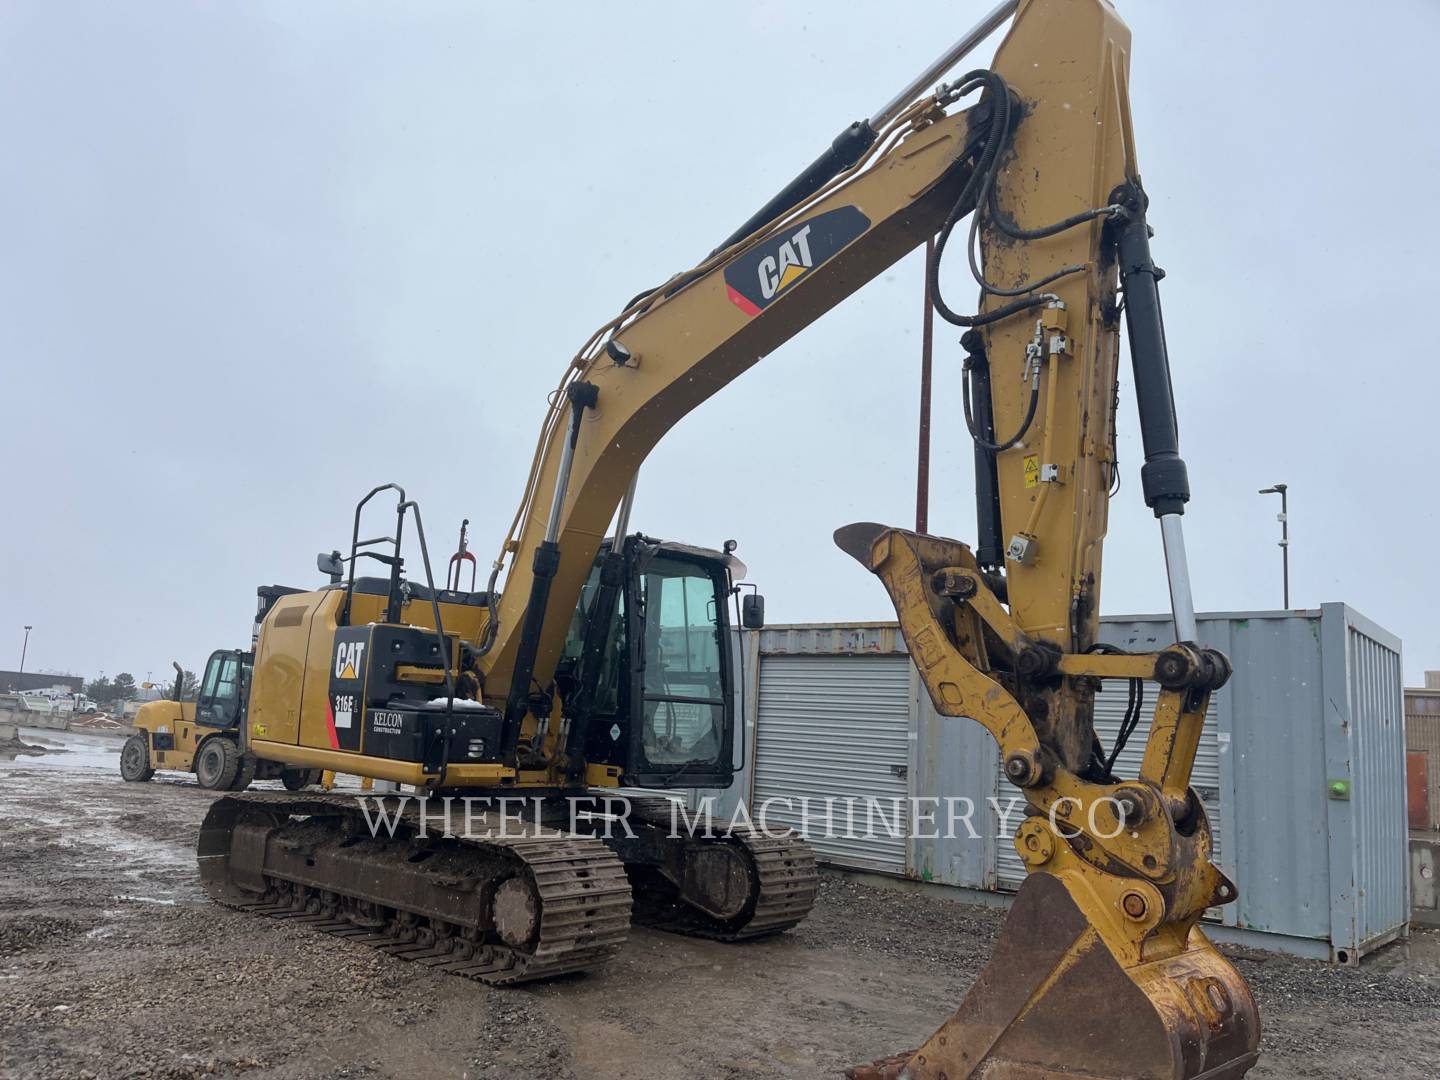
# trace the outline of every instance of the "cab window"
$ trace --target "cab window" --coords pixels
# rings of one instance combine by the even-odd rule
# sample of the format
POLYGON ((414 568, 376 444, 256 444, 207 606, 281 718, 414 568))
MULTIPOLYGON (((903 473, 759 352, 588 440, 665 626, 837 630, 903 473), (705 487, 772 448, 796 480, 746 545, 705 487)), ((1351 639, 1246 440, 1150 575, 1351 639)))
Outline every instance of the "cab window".
POLYGON ((651 765, 707 765, 721 762, 725 700, 718 623, 719 591, 715 580, 702 567, 688 561, 661 557, 650 562, 641 578, 644 618, 644 665, 641 739, 645 756, 651 765))
POLYGON ((233 656, 223 660, 219 666, 217 683, 215 689, 215 698, 217 702, 226 701, 232 701, 239 696, 239 660, 233 656))

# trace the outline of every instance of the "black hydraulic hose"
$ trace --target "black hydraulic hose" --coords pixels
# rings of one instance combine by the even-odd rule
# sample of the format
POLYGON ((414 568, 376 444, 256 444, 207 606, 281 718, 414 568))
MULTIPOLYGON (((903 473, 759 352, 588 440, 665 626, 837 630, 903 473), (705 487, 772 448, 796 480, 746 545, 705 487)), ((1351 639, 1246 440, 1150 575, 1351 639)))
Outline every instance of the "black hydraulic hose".
POLYGON ((954 227, 963 216, 976 208, 985 192, 987 180, 995 167, 1009 127, 1011 110, 1008 88, 1001 77, 991 71, 976 69, 958 81, 957 97, 982 87, 989 91, 988 101, 991 109, 988 133, 976 164, 939 232, 927 268, 931 282, 931 302, 936 312, 946 321, 954 325, 970 327, 986 324, 1045 302, 1042 298, 1028 298, 993 311, 972 316, 962 315, 949 307, 940 291, 939 274, 944 251, 954 227))
POLYGON ((1110 206, 1087 209, 1053 224, 1031 230, 1023 228, 1006 219, 998 207, 998 186, 991 185, 987 201, 988 221, 1004 234, 1016 240, 1031 241, 1050 237, 1099 217, 1114 214, 1118 207, 1110 206))
POLYGON ((1115 741, 1110 752, 1103 761, 1105 772, 1107 777, 1113 776, 1114 766, 1128 738, 1127 730, 1135 713, 1136 701, 1136 691, 1135 680, 1127 680, 1128 693, 1126 709, 1115 741))
POLYGON ((560 563, 560 550, 555 542, 543 541, 535 548, 532 560, 532 578, 531 589, 522 623, 518 654, 507 696, 502 725, 501 744, 501 760, 513 766, 523 720, 528 707, 539 637, 542 631, 552 583, 560 563))
POLYGON ((970 73, 960 80, 958 94, 962 95, 983 86, 994 109, 983 149, 970 177, 940 231, 927 269, 932 277, 932 303, 942 318, 954 325, 970 327, 990 324, 1057 299, 1051 294, 1040 294, 1035 291, 1064 277, 1085 271, 1085 265, 1067 265, 1043 277, 1012 287, 999 287, 987 281, 975 260, 975 241, 981 213, 1004 234, 1019 240, 1043 239, 1115 211, 1111 206, 1083 211, 1056 223, 1029 231, 1004 220, 998 212, 996 179, 999 171, 999 152, 1009 141, 1012 110, 1007 84, 997 73, 981 70, 970 73), (973 316, 960 315, 948 307, 938 290, 938 272, 951 232, 960 218, 973 210, 975 214, 967 239, 967 258, 972 274, 985 295, 1019 298, 1008 304, 973 316))
MULTIPOLYGON (((1129 677, 1127 706, 1112 751, 1098 762, 1103 766, 1107 777, 1113 777, 1113 770, 1120 754, 1137 728, 1143 711, 1144 695, 1144 684, 1142 679, 1129 677)), ((1096 642, 1084 652, 1108 655, 1127 655, 1127 650, 1102 642, 1096 642)))
POLYGON ((980 221, 980 212, 978 208, 973 217, 967 241, 967 259, 973 277, 985 293, 996 296, 1005 297, 1025 296, 1061 278, 1083 271, 1087 268, 1085 264, 1073 264, 1062 267, 1038 280, 1027 281, 1015 287, 1003 287, 997 286, 987 280, 976 260, 975 251, 975 243, 980 221))
POLYGON ((475 651, 477 658, 486 655, 492 649, 498 634, 498 614, 497 593, 498 581, 501 568, 498 560, 493 566, 487 585, 486 598, 486 606, 488 618, 483 640, 475 651))
MULTIPOLYGON (((996 182, 1000 165, 999 151, 1011 138, 1009 90, 1002 78, 990 71, 986 82, 993 98, 1000 97, 1004 102, 1002 122, 993 124, 987 139, 987 153, 994 144, 994 153, 981 154, 983 164, 978 165, 972 180, 978 177, 979 186, 973 201, 973 213, 966 243, 968 264, 972 275, 984 294, 1002 297, 1026 297, 1036 290, 1061 278, 1085 270, 1085 265, 1065 266, 1038 280, 1028 281, 1013 287, 998 287, 986 279, 976 260, 975 247, 982 216, 991 217, 989 211, 995 204, 997 186, 996 182)), ((958 217, 953 209, 943 232, 946 240, 958 217)), ((957 202, 956 210, 962 209, 957 202)))
POLYGON ((989 442, 978 430, 973 414, 969 368, 967 364, 965 375, 962 381, 962 404, 967 427, 975 443, 990 452, 997 453, 1011 448, 1019 443, 1029 431, 1037 411, 1039 396, 1039 388, 1038 379, 1032 381, 1032 386, 1025 416, 1016 435, 1002 442, 989 442))
POLYGON ((1139 679, 1129 679, 1130 698, 1125 717, 1115 743, 1106 761, 1106 772, 1111 775, 1120 754, 1139 725, 1144 706, 1144 682, 1139 679))
POLYGON ((640 301, 649 296, 662 286, 657 285, 643 290, 637 294, 624 305, 622 307, 622 311, 628 310, 640 301))
POLYGON ((946 307, 942 308, 943 302, 936 291, 934 296, 935 309, 946 321, 958 326, 970 328, 985 326, 1002 320, 1019 313, 1041 306, 1058 298, 1052 294, 1046 293, 1023 298, 989 311, 970 316, 958 315, 946 307))

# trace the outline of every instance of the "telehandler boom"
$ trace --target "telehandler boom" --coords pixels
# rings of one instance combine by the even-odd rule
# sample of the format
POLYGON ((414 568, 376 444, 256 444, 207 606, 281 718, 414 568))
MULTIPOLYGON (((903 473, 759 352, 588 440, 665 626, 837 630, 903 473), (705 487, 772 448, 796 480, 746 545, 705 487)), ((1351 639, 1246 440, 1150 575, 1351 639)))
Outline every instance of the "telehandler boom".
MULTIPOLYGON (((835 539, 887 588, 918 672, 939 714, 984 724, 1028 810, 1015 841, 1028 869, 992 961, 953 1016, 917 1051, 855 1070, 855 1075, 912 1078, 1239 1077, 1255 1062, 1259 1022, 1249 988, 1199 928, 1204 910, 1235 900, 1235 887, 1211 861, 1211 829, 1189 780, 1208 698, 1230 675, 1226 657, 1197 643, 1181 526, 1188 495, 1128 97, 1129 33, 1107 0, 1020 0, 1002 5, 869 120, 849 125, 820 158, 697 266, 639 295, 580 348, 553 394, 525 491, 485 593, 449 594, 402 579, 399 539, 409 513, 425 550, 419 512, 400 492, 394 536, 362 542, 358 507, 346 582, 280 599, 264 619, 256 654, 246 738, 264 758, 466 794, 533 794, 548 809, 563 795, 625 784, 681 787, 729 782, 733 733, 724 555, 628 536, 629 490, 646 453, 688 412, 903 256, 935 238, 928 276, 935 313, 964 333, 964 419, 976 446, 977 544, 864 523, 839 528, 835 539), (1144 452, 1139 484, 1161 527, 1177 643, 1155 654, 1125 654, 1098 645, 1102 549, 1109 496, 1118 479, 1114 425, 1121 321, 1127 330, 1144 452), (1140 776, 1114 775, 1119 746, 1101 747, 1091 718, 1095 688, 1106 678, 1159 685, 1140 776), (989 32, 1014 16, 991 65, 929 89, 989 32), (974 312, 957 300, 956 260, 968 264, 981 296, 974 312), (389 580, 354 576, 365 554, 389 566, 389 580)), ((397 833, 370 830, 342 797, 231 795, 216 802, 199 840, 202 875, 219 900, 318 924, 495 983, 590 967, 615 951, 634 907, 664 925, 731 939, 782 929, 805 915, 814 892, 813 860, 802 843, 747 834, 718 839, 665 835, 654 807, 634 838, 588 836, 541 814, 546 827, 514 840, 497 830, 437 841, 412 805, 396 811, 397 833)))

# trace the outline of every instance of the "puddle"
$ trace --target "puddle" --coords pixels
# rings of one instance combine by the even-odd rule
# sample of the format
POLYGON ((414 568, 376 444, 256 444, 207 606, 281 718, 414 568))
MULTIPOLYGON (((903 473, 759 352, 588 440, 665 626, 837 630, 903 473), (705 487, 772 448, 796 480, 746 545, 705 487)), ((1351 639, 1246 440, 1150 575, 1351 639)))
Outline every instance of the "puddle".
MULTIPOLYGON (((123 783, 119 773, 120 754, 125 740, 119 737, 72 731, 19 727, 20 741, 49 752, 41 754, 21 754, 12 759, 0 758, 0 774, 16 769, 31 767, 52 770, 109 774, 118 783, 123 783)), ((199 790, 192 774, 161 769, 155 775, 155 782, 199 790)), ((361 791, 359 778, 347 775, 338 776, 334 791, 357 792, 361 791)), ((251 790, 283 790, 283 785, 277 780, 256 782, 251 790)))
POLYGON ((115 895, 109 899, 125 902, 147 903, 165 906, 177 906, 177 901, 173 899, 158 898, 145 896, 115 895))
POLYGON ((20 741, 51 752, 41 754, 17 755, 17 763, 40 768, 70 771, 106 771, 118 776, 120 751, 124 741, 120 738, 22 727, 18 730, 20 741))

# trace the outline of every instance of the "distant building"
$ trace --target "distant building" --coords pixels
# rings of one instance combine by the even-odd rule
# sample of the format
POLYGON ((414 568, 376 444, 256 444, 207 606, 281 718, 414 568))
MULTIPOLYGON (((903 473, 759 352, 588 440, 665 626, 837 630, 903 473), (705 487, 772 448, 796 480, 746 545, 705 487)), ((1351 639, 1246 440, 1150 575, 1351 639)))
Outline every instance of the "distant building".
POLYGON ((1409 785, 1410 826, 1413 830, 1440 831, 1440 671, 1426 671, 1424 688, 1405 688, 1404 693, 1409 785))
POLYGON ((1425 671, 1425 687, 1404 689, 1407 760, 1407 780, 1409 813, 1412 904, 1416 921, 1440 927, 1440 671, 1425 671))
POLYGON ((24 672, 0 670, 0 692, 9 693, 16 693, 24 691, 43 690, 65 685, 73 694, 83 691, 85 679, 81 676, 51 674, 40 672, 24 672))

